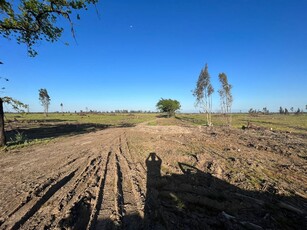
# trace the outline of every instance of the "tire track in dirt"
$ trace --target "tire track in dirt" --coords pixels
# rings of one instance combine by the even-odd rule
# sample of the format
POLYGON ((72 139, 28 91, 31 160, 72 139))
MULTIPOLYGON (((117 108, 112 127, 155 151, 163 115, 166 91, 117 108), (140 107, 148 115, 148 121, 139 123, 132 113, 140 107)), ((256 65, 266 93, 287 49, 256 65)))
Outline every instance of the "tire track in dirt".
POLYGON ((96 195, 96 199, 93 206, 94 206, 93 211, 91 214, 91 215, 87 229, 94 229, 97 219, 98 213, 101 208, 104 192, 103 192, 104 190, 107 173, 109 171, 107 171, 110 159, 111 152, 109 150, 108 154, 103 172, 103 176, 101 178, 100 176, 99 184, 99 188, 97 191, 96 195))
POLYGON ((65 226, 69 228, 72 224, 73 220, 80 216, 80 213, 78 213, 77 207, 83 206, 83 217, 80 218, 84 220, 89 219, 89 215, 86 210, 90 206, 90 202, 92 198, 94 192, 92 191, 97 185, 97 181, 100 174, 100 165, 103 160, 101 156, 96 156, 90 160, 88 164, 69 187, 59 195, 58 199, 55 199, 55 203, 51 206, 53 206, 54 213, 60 212, 64 214, 56 216, 58 217, 54 220, 50 220, 51 225, 47 227, 65 226))
POLYGON ((24 224, 23 228, 30 229, 36 228, 41 229, 47 228, 50 229, 53 223, 57 223, 62 216, 59 214, 65 212, 71 204, 75 202, 75 197, 79 197, 79 195, 86 187, 85 183, 91 176, 95 170, 96 166, 101 160, 100 156, 96 156, 92 158, 88 158, 89 160, 80 165, 77 165, 77 168, 80 173, 75 173, 75 176, 64 186, 52 196, 48 202, 37 211, 29 221, 24 224))
POLYGON ((218 228, 227 227, 235 229, 245 226, 255 229, 261 227, 274 229, 283 227, 276 221, 280 217, 287 228, 302 228, 305 218, 306 189, 300 181, 305 182, 306 177, 298 174, 306 172, 303 160, 295 156, 278 155, 273 151, 265 151, 254 148, 249 150, 248 144, 250 139, 258 141, 258 136, 252 136, 241 142, 237 132, 230 136, 222 130, 214 132, 209 130, 202 133, 193 128, 197 135, 191 134, 174 134, 174 128, 169 136, 166 131, 160 135, 160 128, 146 137, 143 131, 127 128, 116 128, 65 139, 44 145, 22 149, 2 156, 1 169, 2 176, 0 190, 0 229, 84 229, 88 230, 99 229, 179 229, 218 228), (156 153, 161 162, 159 166, 149 164, 149 156, 156 153), (179 162, 191 168, 177 167, 179 162), (294 192, 300 197, 291 197, 294 192), (235 212, 233 217, 227 214, 235 212), (281 194, 291 194, 286 196, 281 194))
POLYGON ((106 178, 104 177, 106 165, 103 169, 103 162, 108 162, 109 155, 104 156, 105 150, 110 148, 114 139, 118 139, 118 134, 117 132, 109 136, 103 141, 104 148, 96 153, 90 151, 86 153, 83 151, 78 153, 78 157, 71 158, 71 155, 67 158, 68 162, 61 164, 58 170, 62 171, 62 173, 47 179, 44 183, 38 186, 35 190, 28 192, 28 194, 18 206, 6 218, 2 218, 0 229, 18 229, 21 227, 24 229, 47 229, 59 227, 63 229, 71 228, 82 229, 86 229, 92 217, 92 213, 95 208, 95 203, 93 202, 99 194, 97 192, 101 186, 101 180, 106 178), (79 160, 88 158, 86 162, 79 160))
MULTIPOLYGON (((56 226, 62 229, 68 229, 72 228, 77 229, 92 229, 96 222, 98 213, 98 210, 100 210, 102 201, 103 200, 106 178, 108 171, 111 153, 110 149, 114 143, 114 139, 118 138, 116 134, 116 136, 108 137, 107 142, 104 146, 98 157, 100 159, 94 164, 89 164, 94 166, 94 171, 87 173, 87 176, 82 179, 82 182, 78 187, 72 188, 71 193, 79 191, 79 195, 75 195, 77 198, 75 202, 71 205, 66 208, 66 217, 61 218, 56 226)), ((85 169, 84 171, 86 172, 89 170, 85 169)))
POLYGON ((36 213, 53 195, 62 187, 69 181, 70 181, 75 174, 76 171, 74 171, 66 175, 59 180, 51 184, 51 185, 44 194, 40 197, 36 197, 31 200, 31 202, 29 202, 25 205, 24 205, 20 208, 15 213, 10 216, 14 216, 14 221, 10 221, 10 220, 7 221, 5 226, 2 227, 5 227, 0 229, 8 229, 6 228, 15 229, 19 229, 21 225, 22 225, 36 213))
POLYGON ((125 168, 126 174, 129 179, 126 180, 130 182, 130 184, 126 186, 130 188, 130 192, 132 190, 134 197, 135 202, 137 206, 137 212, 139 216, 143 218, 144 216, 145 197, 146 183, 146 178, 142 177, 142 176, 146 175, 146 172, 140 163, 135 161, 132 157, 125 134, 120 138, 120 140, 119 153, 122 166, 125 168))
POLYGON ((94 218, 91 222, 89 229, 111 229, 113 224, 120 226, 120 216, 118 212, 117 201, 117 193, 118 195, 117 186, 117 175, 116 170, 115 155, 114 150, 111 146, 109 153, 109 159, 106 165, 105 174, 104 172, 104 177, 101 181, 100 186, 99 193, 98 197, 102 197, 97 200, 95 213, 94 218))
POLYGON ((117 176, 115 178, 116 185, 115 190, 117 192, 116 201, 117 205, 115 206, 119 215, 120 220, 122 221, 122 217, 125 215, 126 211, 124 206, 125 202, 124 194, 123 189, 123 175, 117 154, 115 154, 116 173, 117 176))
POLYGON ((123 160, 124 160, 120 154, 116 155, 116 160, 118 180, 117 179, 118 185, 118 202, 119 212, 121 215, 121 227, 124 229, 137 229, 141 219, 142 212, 139 208, 139 203, 136 194, 134 190, 133 182, 128 168, 123 160))
POLYGON ((84 150, 63 159, 63 163, 58 166, 58 174, 47 179, 33 190, 28 193, 28 195, 20 205, 12 211, 8 217, 4 220, 0 229, 109 229, 119 228, 128 229, 138 229, 144 214, 144 210, 146 186, 144 176, 146 172, 138 163, 134 163, 125 134, 122 130, 118 130, 105 138, 102 143, 102 149, 84 150))
MULTIPOLYGON (((25 202, 21 203, 20 207, 12 213, 9 217, 13 217, 8 222, 14 223, 12 229, 18 229, 22 224, 25 229, 39 228, 40 225, 45 226, 48 219, 51 220, 48 222, 54 222, 56 214, 61 210, 62 203, 57 205, 55 204, 65 196, 63 195, 70 195, 77 192, 78 190, 75 185, 69 192, 67 192, 71 186, 78 184, 81 180, 82 176, 85 172, 89 171, 89 166, 85 167, 87 163, 76 165, 69 170, 70 174, 62 179, 57 179, 53 178, 49 179, 28 195, 25 202), (77 171, 84 166, 85 168, 82 172, 78 174, 77 171), (44 223, 40 223, 42 219, 44 219, 44 223), (54 210, 58 210, 55 212, 54 210)), ((93 164, 97 159, 90 159, 89 165, 93 164)), ((84 179, 81 181, 86 181, 84 179)))
MULTIPOLYGON (((24 206, 28 204, 33 198, 33 196, 36 197, 43 196, 44 190, 45 190, 54 182, 60 177, 59 173, 56 177, 52 177, 48 178, 40 185, 35 187, 33 191, 29 191, 19 205, 10 213, 9 213, 7 217, 10 218, 24 206)), ((59 170, 62 169, 63 169, 72 164, 76 162, 81 160, 82 158, 79 157, 79 159, 75 158, 66 164, 60 167, 59 170)), ((74 171, 77 171, 78 167, 74 167, 74 171)), ((71 170, 71 165, 70 168, 68 171, 69 173, 71 170)))
MULTIPOLYGON (((71 172, 72 171, 77 169, 76 164, 80 165, 80 161, 84 160, 84 158, 79 156, 73 159, 66 163, 65 160, 69 160, 73 155, 75 156, 77 154, 71 154, 65 158, 59 157, 57 164, 60 167, 56 170, 48 171, 35 177, 36 181, 33 180, 31 184, 27 184, 28 187, 31 187, 27 190, 22 189, 18 191, 20 195, 7 200, 7 202, 1 208, 8 211, 1 213, 2 219, 0 223, 0 230, 2 224, 13 216, 21 209, 25 206, 29 205, 29 203, 33 202, 33 198, 35 198, 43 196, 46 189, 51 186, 51 184, 56 182, 61 176, 71 172)), ((20 177, 17 183, 25 185, 25 177, 20 177)), ((41 167, 42 168, 46 167, 43 164, 41 167)), ((16 183, 11 185, 16 187, 16 183)), ((28 173, 24 172, 22 173, 28 175, 28 173)), ((50 159, 46 158, 48 162, 50 159)))
POLYGON ((110 148, 108 160, 107 161, 103 179, 101 180, 101 184, 99 194, 94 212, 91 219, 88 229, 111 229, 115 228, 132 229, 138 228, 143 212, 141 199, 135 194, 137 194, 129 166, 128 162, 124 157, 126 153, 121 149, 121 135, 110 148))

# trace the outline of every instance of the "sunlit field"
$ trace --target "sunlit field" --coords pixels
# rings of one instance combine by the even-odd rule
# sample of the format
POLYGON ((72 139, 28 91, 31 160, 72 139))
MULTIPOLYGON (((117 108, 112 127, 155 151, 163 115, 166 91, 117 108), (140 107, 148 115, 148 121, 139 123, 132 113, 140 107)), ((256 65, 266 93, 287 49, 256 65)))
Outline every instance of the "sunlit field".
MULTIPOLYGON (((97 114, 87 113, 80 114, 72 113, 66 113, 62 114, 58 113, 50 113, 47 117, 40 113, 18 114, 10 113, 5 116, 9 122, 15 121, 22 122, 31 123, 31 126, 41 123, 63 123, 100 124, 111 126, 120 126, 124 125, 133 126, 147 121, 149 125, 175 125, 181 122, 192 125, 206 125, 206 114, 176 114, 175 118, 165 119, 157 121, 156 118, 163 116, 163 114, 153 113, 101 113, 97 114)), ((264 128, 278 131, 282 131, 298 133, 307 133, 307 113, 298 115, 292 114, 287 115, 275 114, 270 114, 266 115, 260 114, 249 114, 244 113, 240 114, 231 114, 231 126, 235 128, 241 128, 250 124, 264 128)), ((225 125, 225 116, 218 114, 212 114, 213 126, 221 126, 225 125)))
MULTIPOLYGON (((294 115, 294 114, 285 115, 275 114, 270 114, 266 115, 260 114, 232 114, 231 117, 232 122, 231 123, 234 128, 242 128, 242 126, 246 126, 250 123, 255 126, 257 126, 265 128, 279 131, 283 131, 299 133, 307 133, 307 114, 294 115)), ((206 124, 206 118, 205 114, 181 114, 176 116, 183 120, 185 120, 195 124, 202 125, 206 124)), ((214 126, 220 126, 225 124, 225 117, 221 115, 217 114, 213 114, 212 121, 214 126)))

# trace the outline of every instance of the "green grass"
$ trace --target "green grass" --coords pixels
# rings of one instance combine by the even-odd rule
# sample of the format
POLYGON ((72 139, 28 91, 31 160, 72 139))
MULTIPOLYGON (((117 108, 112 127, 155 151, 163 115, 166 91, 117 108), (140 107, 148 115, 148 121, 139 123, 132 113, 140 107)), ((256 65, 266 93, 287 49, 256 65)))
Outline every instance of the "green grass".
MULTIPOLYGON (((275 114, 264 115, 260 114, 256 115, 244 114, 232 114, 232 127, 240 128, 244 125, 247 126, 247 123, 250 122, 254 125, 265 128, 270 129, 281 131, 285 131, 297 133, 306 134, 307 132, 307 114, 303 114, 297 115, 291 114, 287 115, 275 114)), ((197 125, 206 125, 206 118, 205 114, 179 114, 175 116, 183 121, 185 121, 197 125)), ((222 115, 217 114, 212 114, 212 122, 214 126, 220 126, 225 124, 224 120, 222 115)))
POLYGON ((29 140, 31 141, 26 140, 23 142, 21 142, 17 143, 13 141, 9 141, 7 145, 1 149, 5 151, 6 150, 19 149, 24 147, 28 147, 33 145, 42 144, 46 144, 53 140, 53 138, 42 138, 44 139, 39 139, 29 140))
POLYGON ((285 115, 276 114, 268 115, 261 115, 253 116, 246 114, 244 115, 238 114, 234 115, 233 116, 233 122, 235 127, 242 127, 242 125, 247 125, 248 121, 257 126, 280 131, 285 131, 299 133, 307 133, 307 114, 293 115, 295 114, 285 115))
POLYGON ((19 121, 45 122, 52 122, 75 123, 79 123, 98 124, 102 124, 114 126, 118 126, 124 124, 136 125, 136 124, 144 122, 149 121, 155 118, 157 114, 117 114, 113 113, 93 114, 85 114, 81 115, 73 113, 69 114, 69 113, 62 114, 58 113, 51 113, 46 117, 40 113, 30 113, 28 114, 5 114, 6 119, 11 120, 17 119, 19 121))
MULTIPOLYGON (((81 115, 73 113, 69 114, 51 113, 46 117, 40 113, 31 113, 29 114, 5 114, 6 120, 14 121, 14 118, 25 125, 21 126, 30 126, 34 127, 42 124, 50 124, 54 123, 59 124, 64 124, 68 123, 77 124, 99 124, 111 127, 126 126, 132 126, 144 122, 148 122, 148 124, 153 126, 158 125, 181 125, 184 123, 194 125, 206 125, 206 118, 205 114, 177 114, 175 118, 166 118, 156 119, 159 114, 148 114, 144 113, 132 114, 117 114, 113 113, 93 114, 85 114, 81 115)), ((246 126, 249 121, 254 125, 257 126, 280 131, 286 131, 295 133, 306 134, 307 132, 307 114, 294 115, 294 114, 285 115, 275 114, 264 115, 260 114, 255 115, 245 114, 232 114, 232 127, 239 128, 246 126)), ((212 114, 212 121, 214 126, 221 126, 225 124, 224 117, 218 114, 212 114)))

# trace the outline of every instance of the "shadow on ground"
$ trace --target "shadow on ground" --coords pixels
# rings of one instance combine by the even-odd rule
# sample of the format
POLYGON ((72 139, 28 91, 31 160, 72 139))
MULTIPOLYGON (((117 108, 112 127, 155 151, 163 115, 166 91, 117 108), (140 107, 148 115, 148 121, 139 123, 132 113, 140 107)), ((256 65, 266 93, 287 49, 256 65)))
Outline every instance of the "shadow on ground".
POLYGON ((16 128, 12 130, 6 131, 6 137, 8 141, 14 142, 16 138, 16 135, 22 135, 27 141, 31 141, 36 139, 53 138, 64 136, 68 136, 86 133, 102 130, 108 128, 133 127, 133 124, 125 123, 120 124, 115 126, 107 124, 103 124, 83 123, 79 124, 73 123, 64 123, 50 124, 40 124, 36 127, 30 128, 16 128))
POLYGON ((121 225, 113 223, 110 219, 104 220, 99 220, 99 222, 105 222, 107 229, 256 229, 307 229, 307 204, 306 199, 295 195, 288 197, 274 194, 274 190, 266 189, 266 192, 258 191, 247 191, 241 189, 185 163, 178 163, 183 174, 176 174, 161 176, 161 170, 162 160, 158 157, 156 153, 150 153, 146 160, 147 172, 147 190, 145 208, 145 214, 143 219, 136 215, 121 217, 121 225))

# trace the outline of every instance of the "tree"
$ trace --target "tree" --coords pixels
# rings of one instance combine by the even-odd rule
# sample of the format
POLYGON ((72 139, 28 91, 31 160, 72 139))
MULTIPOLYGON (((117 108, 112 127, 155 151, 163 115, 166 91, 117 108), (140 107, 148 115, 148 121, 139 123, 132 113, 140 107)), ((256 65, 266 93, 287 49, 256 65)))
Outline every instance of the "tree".
POLYGON ((263 109, 263 113, 265 114, 269 114, 269 110, 265 107, 263 109))
POLYGON ((250 108, 248 112, 250 114, 257 113, 255 112, 257 111, 252 108, 250 108))
MULTIPOLYGON (((57 19, 61 17, 65 18, 70 23, 71 31, 74 37, 73 21, 71 20, 72 10, 79 10, 83 8, 87 9, 87 4, 96 4, 99 0, 49 0, 45 1, 41 0, 34 0, 12 1, 0 0, 0 11, 2 16, 0 20, 0 33, 3 37, 8 38, 15 37, 19 44, 23 43, 27 45, 29 55, 34 56, 38 54, 33 47, 38 41, 45 40, 49 42, 55 42, 60 38, 64 29, 57 24, 57 19)), ((76 14, 77 19, 80 19, 79 14, 76 14)))
MULTIPOLYGON (((60 38, 64 29, 58 26, 57 19, 61 17, 67 20, 70 24, 72 35, 75 36, 74 32, 73 23, 71 17, 73 10, 79 10, 83 8, 87 9, 87 4, 95 4, 99 1, 97 0, 30 0, 14 1, 0 0, 0 35, 7 39, 16 38, 18 44, 26 44, 28 48, 28 54, 33 57, 38 54, 33 47, 36 43, 42 40, 45 40, 49 42, 55 42, 60 38)), ((4 98, 0 98, 0 146, 5 145, 4 118, 3 102, 5 102, 4 98)), ((80 19, 79 13, 75 16, 80 19)), ((12 103, 18 100, 13 100, 12 103)), ((2 64, 1 60, 0 64, 2 64)))
POLYGON ((298 108, 296 112, 294 113, 297 115, 301 114, 299 113, 302 111, 298 108))
POLYGON ((280 114, 284 114, 284 111, 282 107, 280 105, 279 112, 280 114))
POLYGON ((51 100, 46 89, 40 89, 39 92, 39 99, 41 103, 41 104, 44 108, 44 113, 46 117, 47 117, 49 105, 50 104, 50 100, 51 100))
POLYGON ((0 147, 2 147, 6 145, 5 128, 4 118, 3 103, 5 103, 10 105, 14 108, 13 109, 19 112, 23 112, 23 108, 27 108, 27 105, 26 105, 19 101, 10 97, 0 97, 0 147))
POLYGON ((61 106, 61 110, 62 114, 64 113, 63 110, 63 103, 61 103, 60 106, 61 106))
MULTIPOLYGON (((24 104, 17 100, 10 97, 4 96, 6 97, 0 97, 0 147, 2 147, 6 145, 5 129, 4 114, 3 105, 4 103, 8 104, 12 106, 14 110, 19 111, 23 111, 22 108, 27 108, 27 105, 24 104)), ((6 82, 10 80, 6 79, 8 78, 4 78, 0 77, 1 81, 3 78, 6 82)), ((4 87, 0 88, 3 90, 6 88, 4 87)), ((0 60, 0 64, 4 64, 1 62, 0 60)))
POLYGON ((165 113, 163 112, 167 113, 167 116, 170 117, 175 115, 175 112, 181 108, 180 102, 176 100, 168 99, 164 99, 162 97, 156 105, 157 108, 160 112, 165 113))
POLYGON ((221 84, 221 88, 218 91, 220 96, 221 110, 222 114, 224 114, 226 118, 226 123, 229 125, 231 125, 231 110, 233 99, 231 91, 232 89, 232 85, 229 84, 228 81, 227 75, 224 73, 220 73, 219 76, 219 80, 221 84))
POLYGON ((208 72, 208 66, 206 63, 205 66, 201 71, 199 75, 195 90, 194 90, 192 95, 196 97, 196 101, 195 106, 197 106, 201 108, 206 114, 207 118, 207 125, 210 126, 212 125, 211 115, 212 111, 212 95, 214 91, 214 89, 212 85, 211 86, 210 76, 208 72))

